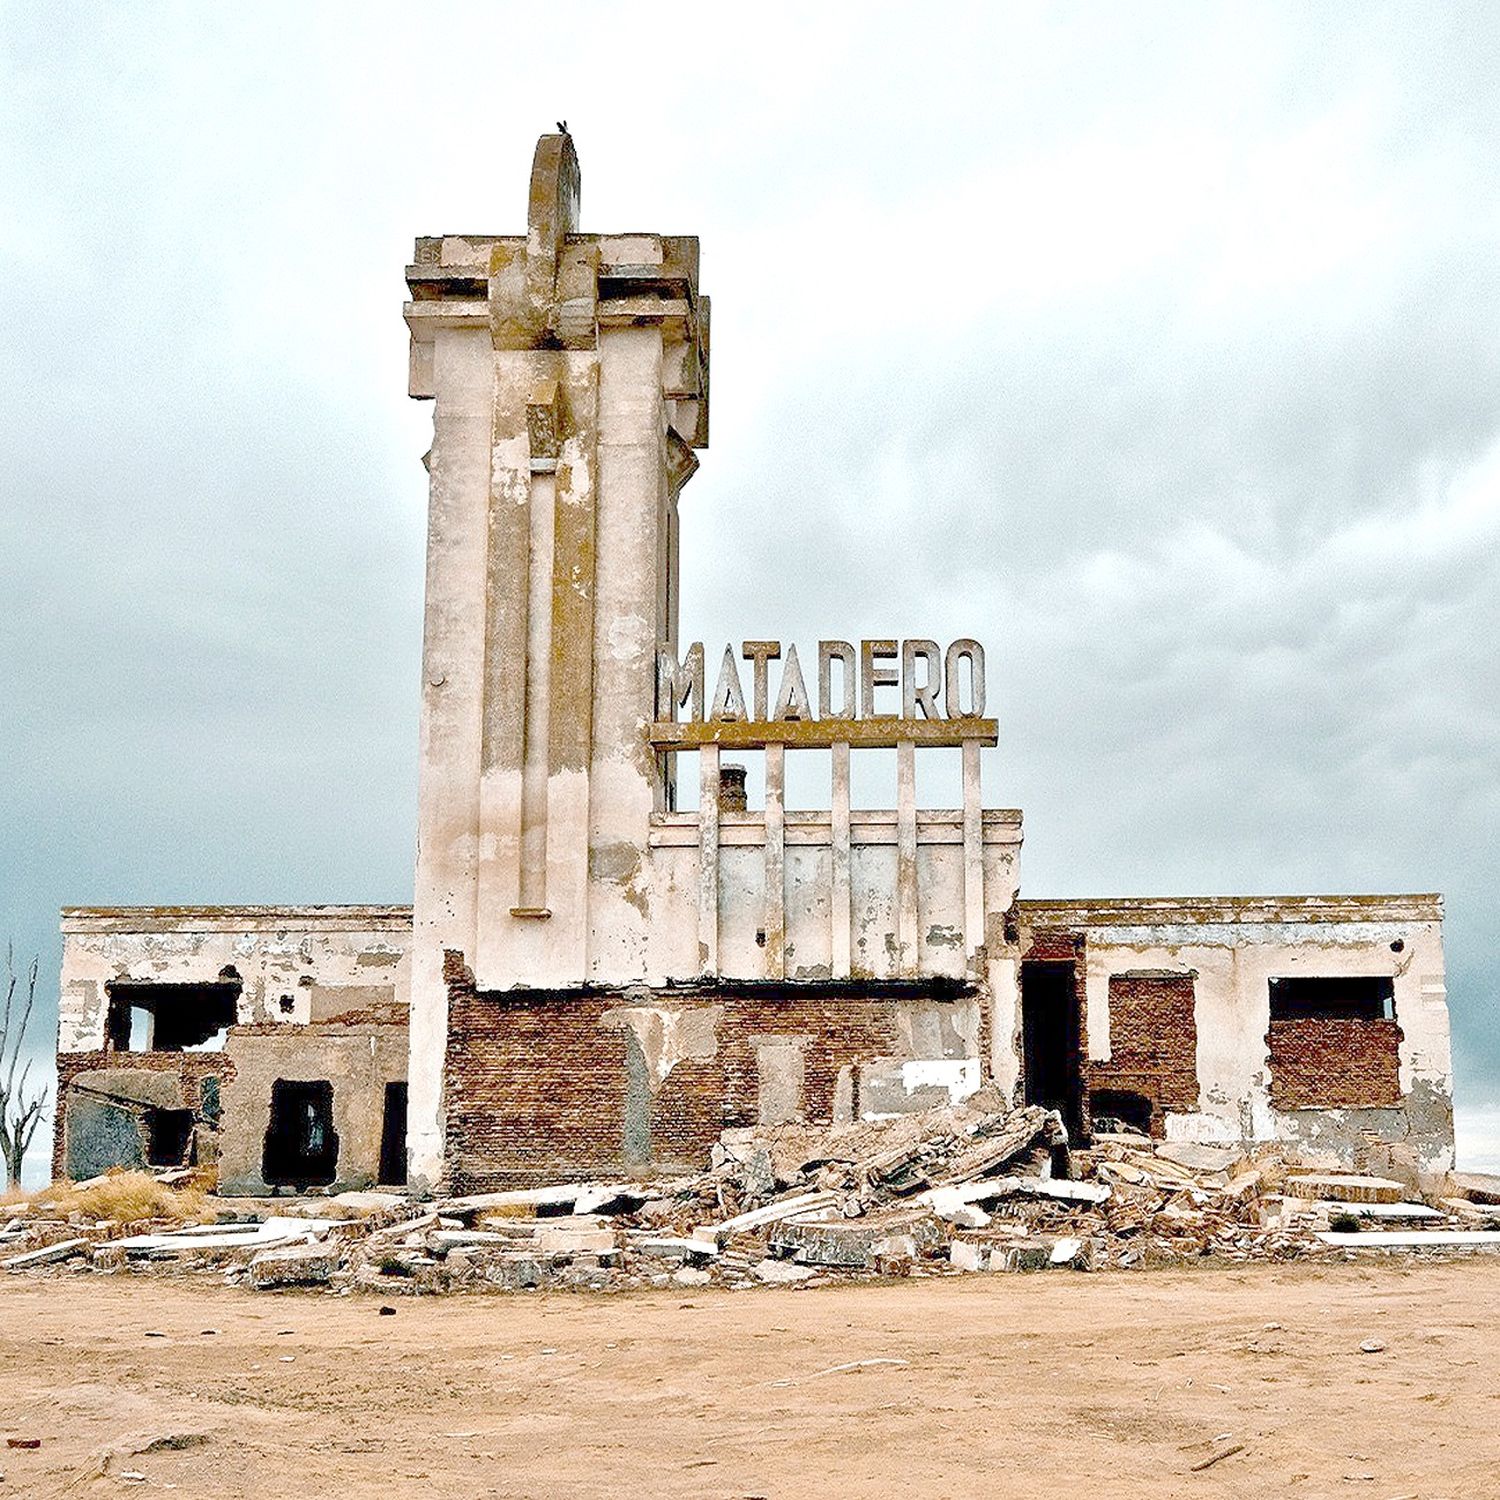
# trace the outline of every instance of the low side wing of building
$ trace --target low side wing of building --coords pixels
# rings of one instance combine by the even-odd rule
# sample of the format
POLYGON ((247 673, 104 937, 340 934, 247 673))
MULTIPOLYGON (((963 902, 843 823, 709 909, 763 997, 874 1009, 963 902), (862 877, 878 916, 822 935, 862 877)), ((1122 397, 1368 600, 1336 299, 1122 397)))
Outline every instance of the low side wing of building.
MULTIPOLYGON (((1398 895, 1027 901, 1018 904, 1023 946, 1021 1004, 1048 964, 1072 986, 1078 1012, 1082 1083, 1093 1121, 1112 1118, 1170 1139, 1203 1142, 1286 1142, 1315 1160, 1434 1173, 1453 1164, 1452 1076, 1439 895, 1398 895)), ((1014 1049, 1025 1060, 1027 1037, 1018 1025, 1014 1049)))
POLYGON ((367 1186, 404 1163, 404 1141, 392 1156, 386 1110, 398 1110, 403 1137, 411 926, 410 908, 388 906, 80 907, 64 909, 53 1174, 82 1180, 109 1169, 216 1165, 224 1191, 257 1193, 311 1185, 332 1189, 367 1186))

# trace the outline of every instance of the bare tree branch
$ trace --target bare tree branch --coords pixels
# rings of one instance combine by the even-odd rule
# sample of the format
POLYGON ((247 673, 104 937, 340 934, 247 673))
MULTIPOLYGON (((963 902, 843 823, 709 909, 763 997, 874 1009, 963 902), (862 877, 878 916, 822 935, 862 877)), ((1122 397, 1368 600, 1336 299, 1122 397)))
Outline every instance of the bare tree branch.
POLYGON ((42 1119, 47 1097, 46 1089, 27 1095, 26 1087, 32 1061, 29 1057, 21 1065, 21 1051, 34 1009, 40 961, 34 956, 25 974, 25 999, 18 1016, 15 1001, 20 977, 16 972, 13 943, 6 944, 6 979, 3 1009, 0 1013, 0 1070, 4 1076, 0 1088, 0 1160, 4 1166, 7 1186, 19 1183, 22 1160, 42 1119))

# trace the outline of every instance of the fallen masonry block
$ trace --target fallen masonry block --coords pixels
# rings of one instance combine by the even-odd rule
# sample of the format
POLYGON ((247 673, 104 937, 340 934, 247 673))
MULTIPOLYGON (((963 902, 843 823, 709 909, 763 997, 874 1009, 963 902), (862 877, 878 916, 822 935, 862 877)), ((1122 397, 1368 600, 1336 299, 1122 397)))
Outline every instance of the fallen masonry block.
POLYGON ((84 1253, 92 1243, 87 1238, 73 1238, 56 1242, 42 1248, 12 1256, 0 1263, 8 1271, 20 1271, 66 1260, 84 1253))
POLYGON ((955 1240, 949 1245, 949 1262, 957 1270, 967 1272, 978 1272, 990 1269, 992 1247, 967 1241, 955 1240))
MULTIPOLYGON (((934 1196, 928 1199, 929 1205, 944 1221, 962 1228, 982 1228, 990 1224, 992 1216, 974 1203, 954 1202, 947 1198, 934 1196)), ((936 1193, 941 1194, 947 1191, 939 1189, 936 1193)))
POLYGON ((696 1226, 693 1231, 693 1237, 717 1244, 736 1234, 778 1223, 802 1215, 810 1214, 833 1206, 839 1202, 840 1195, 833 1191, 814 1191, 779 1200, 758 1209, 752 1210, 716 1224, 696 1226))
POLYGON ((260 1251, 249 1263, 249 1280, 252 1287, 263 1290, 283 1286, 327 1284, 338 1266, 338 1256, 335 1250, 323 1244, 308 1244, 260 1251))
POLYGON ((1383 1230, 1319 1231, 1317 1237, 1323 1243, 1347 1249, 1415 1249, 1453 1247, 1500 1247, 1500 1231, 1474 1230, 1383 1230))
POLYGON ((889 1234, 888 1229, 855 1221, 839 1220, 820 1221, 800 1219, 782 1222, 772 1232, 771 1247, 777 1254, 804 1264, 834 1266, 863 1269, 872 1266, 875 1258, 875 1243, 889 1234))
POLYGON ((1460 1172, 1448 1174, 1448 1182, 1455 1196, 1482 1205, 1500 1206, 1500 1174, 1460 1172))
POLYGON ((535 1258, 529 1255, 503 1254, 485 1263, 483 1273, 486 1280, 507 1290, 516 1290, 533 1288, 541 1284, 543 1277, 542 1268, 535 1258))
POLYGON ((1406 1197, 1406 1190, 1402 1183, 1389 1179, 1353 1174, 1300 1173, 1288 1175, 1284 1185, 1285 1194, 1292 1197, 1317 1200, 1324 1199, 1345 1203, 1398 1203, 1406 1197))
POLYGON ((1222 1190, 1225 1196, 1237 1201, 1259 1190, 1263 1180, 1263 1174, 1258 1168, 1234 1174, 1222 1190))
POLYGON ((632 1247, 647 1255, 653 1255, 672 1260, 704 1259, 719 1256, 718 1246, 705 1240, 659 1235, 648 1235, 631 1239, 632 1247))
POLYGON ((615 1248, 615 1236, 613 1231, 608 1229, 581 1229, 544 1226, 537 1229, 534 1244, 537 1252, 546 1255, 576 1254, 587 1252, 609 1251, 615 1248))
POLYGON ((782 1284, 799 1282, 817 1274, 811 1267, 784 1260, 777 1260, 768 1258, 751 1266, 752 1274, 761 1282, 769 1284, 782 1284))
POLYGON ((1048 1259, 1051 1267, 1071 1267, 1077 1269, 1091 1269, 1095 1259, 1095 1248, 1092 1240, 1079 1237, 1061 1237, 1053 1243, 1048 1259))
POLYGON ((492 1245, 511 1245, 515 1243, 514 1237, 502 1233, 483 1231, 437 1229, 427 1237, 431 1247, 450 1251, 465 1247, 471 1248, 492 1245))

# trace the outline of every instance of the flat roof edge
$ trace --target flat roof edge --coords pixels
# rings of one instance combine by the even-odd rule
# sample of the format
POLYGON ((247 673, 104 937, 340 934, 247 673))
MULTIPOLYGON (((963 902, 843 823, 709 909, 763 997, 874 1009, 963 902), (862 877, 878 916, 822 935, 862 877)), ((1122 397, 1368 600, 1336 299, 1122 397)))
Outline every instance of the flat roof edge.
POLYGON ((410 930, 413 910, 409 905, 373 904, 342 904, 290 905, 244 904, 220 905, 64 906, 59 914, 62 933, 97 931, 162 930, 231 930, 238 926, 257 927, 273 926, 346 929, 368 927, 390 930, 410 930))
POLYGON ((1271 895, 1265 896, 1188 896, 1032 899, 1017 900, 1021 918, 1085 921, 1123 925, 1157 925, 1170 922, 1301 921, 1380 920, 1391 918, 1442 922, 1444 899, 1441 893, 1271 895))

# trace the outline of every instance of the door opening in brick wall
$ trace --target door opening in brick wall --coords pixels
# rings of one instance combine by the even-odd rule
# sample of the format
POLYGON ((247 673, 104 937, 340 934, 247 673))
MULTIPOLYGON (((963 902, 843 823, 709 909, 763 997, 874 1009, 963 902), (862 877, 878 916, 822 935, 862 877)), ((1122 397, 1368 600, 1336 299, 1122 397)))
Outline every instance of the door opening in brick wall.
POLYGON ((408 1104, 408 1084, 404 1081, 388 1082, 385 1086, 383 1118, 378 1181, 382 1185, 399 1186, 407 1183, 406 1139, 408 1104))
POLYGON ((327 1186, 337 1175, 339 1138, 333 1124, 333 1089, 328 1080, 296 1081, 277 1079, 272 1084, 270 1119, 264 1142, 262 1175, 268 1185, 289 1186, 301 1190, 311 1186, 327 1186))
POLYGON ((148 1108, 144 1112, 147 1164, 154 1167, 175 1167, 189 1165, 189 1155, 194 1125, 194 1113, 187 1109, 148 1108))
POLYGON ((1075 964, 1071 961, 1029 960, 1021 964, 1021 993, 1024 1095, 1026 1103, 1059 1110, 1074 1141, 1082 1139, 1084 1129, 1081 1042, 1082 1031, 1075 964))
POLYGON ((1341 976, 1323 977, 1274 977, 1269 980, 1271 1021, 1310 1019, 1369 1020, 1389 1020, 1394 1018, 1394 980, 1388 976, 1341 976))

